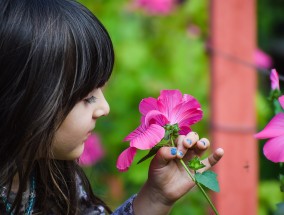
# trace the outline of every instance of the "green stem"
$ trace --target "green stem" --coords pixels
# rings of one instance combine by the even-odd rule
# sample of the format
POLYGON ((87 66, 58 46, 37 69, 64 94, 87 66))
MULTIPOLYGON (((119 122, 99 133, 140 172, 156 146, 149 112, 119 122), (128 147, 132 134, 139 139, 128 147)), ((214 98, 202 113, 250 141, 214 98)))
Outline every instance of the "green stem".
POLYGON ((282 162, 280 162, 279 165, 279 176, 280 186, 280 190, 282 193, 282 197, 284 201, 284 163, 282 162))
POLYGON ((215 213, 216 215, 220 215, 219 214, 217 210, 209 197, 206 193, 203 188, 200 184, 200 182, 199 184, 191 173, 186 165, 182 159, 180 159, 180 161, 183 166, 190 177, 193 181, 198 187, 200 189, 204 196, 207 200, 211 207, 215 213))
POLYGON ((197 183, 196 179, 194 177, 191 173, 186 165, 182 159, 180 159, 180 161, 183 166, 190 177, 191 178, 193 182, 197 183))
MULTIPOLYGON (((209 197, 204 190, 200 183, 199 184, 191 173, 189 169, 182 159, 180 159, 180 161, 182 165, 192 180, 198 187, 199 188, 206 199, 215 213, 216 215, 220 215, 219 214, 217 210, 209 197)), ((173 147, 175 147, 175 145, 172 136, 171 138, 171 142, 173 147)))

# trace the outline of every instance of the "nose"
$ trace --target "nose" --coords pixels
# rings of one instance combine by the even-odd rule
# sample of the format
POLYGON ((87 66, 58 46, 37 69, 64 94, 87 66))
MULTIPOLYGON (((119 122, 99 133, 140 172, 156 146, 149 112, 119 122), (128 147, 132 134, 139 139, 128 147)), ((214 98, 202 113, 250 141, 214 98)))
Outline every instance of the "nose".
POLYGON ((99 117, 108 115, 110 111, 110 109, 109 105, 104 96, 102 91, 100 90, 102 89, 98 89, 98 97, 96 103, 97 103, 97 107, 94 110, 93 114, 93 118, 99 118, 99 117))

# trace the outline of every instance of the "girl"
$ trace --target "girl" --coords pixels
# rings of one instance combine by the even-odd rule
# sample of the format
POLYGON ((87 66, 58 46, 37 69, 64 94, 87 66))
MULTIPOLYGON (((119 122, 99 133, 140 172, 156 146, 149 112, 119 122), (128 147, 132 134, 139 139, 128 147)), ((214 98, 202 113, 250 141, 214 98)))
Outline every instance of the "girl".
MULTIPOLYGON (((94 195, 85 174, 78 165, 77 160, 83 151, 84 142, 94 128, 97 119, 108 114, 109 107, 100 88, 108 81, 112 71, 114 59, 112 43, 106 30, 95 16, 82 5, 72 0, 0 0, 0 123, 0 214, 99 214, 112 213, 110 209, 104 202, 94 195)), ((185 136, 180 136, 175 149, 161 148, 151 163, 148 180, 138 194, 134 195, 112 214, 133 214, 137 215, 146 214, 156 215, 168 213, 175 201, 189 191, 194 185, 175 159, 184 157, 188 159, 196 154, 201 155, 209 146, 209 141, 205 139, 199 140, 198 135, 192 132, 185 136), (191 146, 187 143, 188 139, 192 142, 191 146)), ((207 169, 218 162, 223 154, 223 149, 218 149, 208 158, 204 162, 207 169)))

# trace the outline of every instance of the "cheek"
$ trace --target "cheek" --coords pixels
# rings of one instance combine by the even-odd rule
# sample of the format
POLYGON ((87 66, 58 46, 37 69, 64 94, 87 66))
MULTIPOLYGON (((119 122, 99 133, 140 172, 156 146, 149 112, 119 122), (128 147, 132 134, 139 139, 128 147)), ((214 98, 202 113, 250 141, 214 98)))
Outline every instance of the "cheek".
POLYGON ((86 108, 84 104, 78 103, 68 115, 59 128, 56 132, 55 135, 52 146, 52 150, 54 158, 64 160, 68 160, 75 159, 79 158, 82 153, 84 149, 84 141, 86 140, 88 133, 92 127, 92 116, 90 111, 86 108))
POLYGON ((58 145, 62 145, 68 149, 68 148, 72 148, 77 145, 83 142, 85 139, 90 129, 90 120, 84 115, 80 117, 82 118, 74 117, 70 117, 65 120, 59 128, 55 135, 55 142, 58 142, 58 145))
POLYGON ((84 143, 83 143, 85 140, 87 135, 87 131, 85 131, 84 127, 77 127, 63 126, 59 128, 60 129, 56 132, 55 137, 52 146, 52 150, 54 158, 57 159, 64 160, 68 160, 77 159, 82 154, 84 147, 84 143))

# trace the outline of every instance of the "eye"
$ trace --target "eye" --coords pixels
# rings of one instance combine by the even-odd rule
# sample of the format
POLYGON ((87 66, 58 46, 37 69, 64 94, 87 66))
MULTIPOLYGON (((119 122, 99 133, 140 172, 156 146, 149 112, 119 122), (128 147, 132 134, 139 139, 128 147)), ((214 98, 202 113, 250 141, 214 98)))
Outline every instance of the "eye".
POLYGON ((93 104, 92 103, 96 102, 97 98, 94 96, 90 96, 89 98, 86 98, 83 100, 89 104, 93 104))

